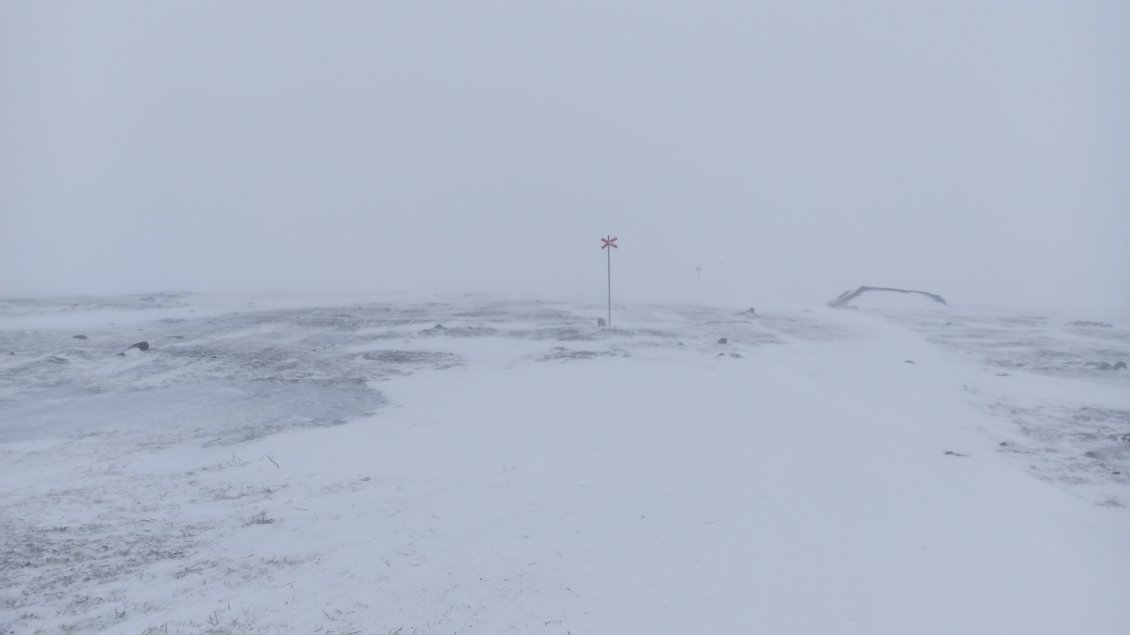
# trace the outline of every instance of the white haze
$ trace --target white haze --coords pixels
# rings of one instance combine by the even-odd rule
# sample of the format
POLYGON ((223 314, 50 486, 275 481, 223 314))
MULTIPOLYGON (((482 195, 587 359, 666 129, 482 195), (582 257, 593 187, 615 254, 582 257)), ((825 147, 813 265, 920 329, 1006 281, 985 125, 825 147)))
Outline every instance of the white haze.
POLYGON ((700 299, 741 303, 784 288, 819 301, 859 284, 906 285, 956 295, 956 301, 1064 304, 1126 309, 1130 292, 1130 4, 1122 1, 755 2, 52 2, 11 0, 0 5, 0 295, 165 291, 488 292, 556 297, 603 297, 604 267, 598 236, 617 233, 623 246, 614 256, 618 297, 625 301, 700 299), (694 267, 702 266, 702 292, 697 289, 694 267))

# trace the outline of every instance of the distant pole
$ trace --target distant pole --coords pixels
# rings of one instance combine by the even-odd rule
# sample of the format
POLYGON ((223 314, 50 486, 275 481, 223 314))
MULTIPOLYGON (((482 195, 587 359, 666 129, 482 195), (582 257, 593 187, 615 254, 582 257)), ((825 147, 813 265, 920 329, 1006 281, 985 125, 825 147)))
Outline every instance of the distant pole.
POLYGON ((608 318, 607 322, 609 327, 612 327, 611 292, 611 255, 612 249, 618 248, 617 242, 617 237, 613 237, 609 235, 602 239, 601 250, 607 250, 607 268, 608 290, 608 318))
POLYGON ((608 322, 610 328, 612 326, 611 309, 611 267, 610 262, 611 248, 607 250, 607 285, 608 295, 608 322))

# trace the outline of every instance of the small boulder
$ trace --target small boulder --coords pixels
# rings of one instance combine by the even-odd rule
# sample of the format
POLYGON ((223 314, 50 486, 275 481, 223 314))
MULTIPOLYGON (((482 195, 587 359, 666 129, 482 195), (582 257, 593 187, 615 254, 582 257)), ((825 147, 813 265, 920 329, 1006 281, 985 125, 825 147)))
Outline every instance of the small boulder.
POLYGON ((130 346, 127 350, 135 348, 143 352, 148 352, 150 348, 150 344, 146 341, 142 341, 134 344, 130 346))
POLYGON ((73 339, 82 340, 86 340, 89 338, 85 335, 83 334, 73 335, 73 339))
POLYGON ((725 337, 721 337, 716 343, 720 345, 724 345, 728 344, 728 339, 725 337))
POLYGON ((1114 370, 1118 370, 1127 369, 1127 363, 1124 361, 1119 361, 1114 364, 1113 369, 1114 370))
POLYGON ((904 360, 904 364, 916 365, 916 362, 913 360, 906 359, 908 360, 904 360))

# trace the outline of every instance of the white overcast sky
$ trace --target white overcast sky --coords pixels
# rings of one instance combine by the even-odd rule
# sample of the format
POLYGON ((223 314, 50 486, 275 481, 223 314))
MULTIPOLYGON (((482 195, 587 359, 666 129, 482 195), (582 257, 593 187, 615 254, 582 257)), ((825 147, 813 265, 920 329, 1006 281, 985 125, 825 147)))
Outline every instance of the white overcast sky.
POLYGON ((605 265, 597 239, 606 232, 621 236, 613 265, 623 299, 639 301, 694 296, 696 265, 713 300, 756 303, 761 292, 789 286, 823 300, 859 284, 914 286, 962 297, 1022 301, 1054 287, 1057 301, 1125 308, 1130 300, 1130 3, 1124 0, 667 2, 658 0, 546 2, 1 1, 0 6, 0 295, 112 293, 168 290, 227 291, 497 292, 552 297, 601 296, 605 265))

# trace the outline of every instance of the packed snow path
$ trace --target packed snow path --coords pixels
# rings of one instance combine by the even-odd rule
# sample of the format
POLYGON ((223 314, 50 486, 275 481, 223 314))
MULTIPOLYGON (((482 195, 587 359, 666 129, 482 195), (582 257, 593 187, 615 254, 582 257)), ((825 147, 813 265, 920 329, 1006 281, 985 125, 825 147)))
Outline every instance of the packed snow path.
POLYGON ((615 329, 596 329, 599 307, 476 299, 424 304, 368 304, 327 308, 223 306, 208 298, 162 296, 42 305, 12 301, 3 306, 0 377, 0 632, 227 633, 1053 633, 1124 634, 1130 616, 1130 374, 1087 370, 1094 355, 1130 357, 1126 330, 1080 331, 1043 318, 1022 325, 989 316, 829 310, 767 312, 757 317, 701 307, 639 307, 622 314, 615 329), (154 348, 116 355, 141 338, 154 348), (1027 349, 1016 334, 1031 329, 1027 349))

